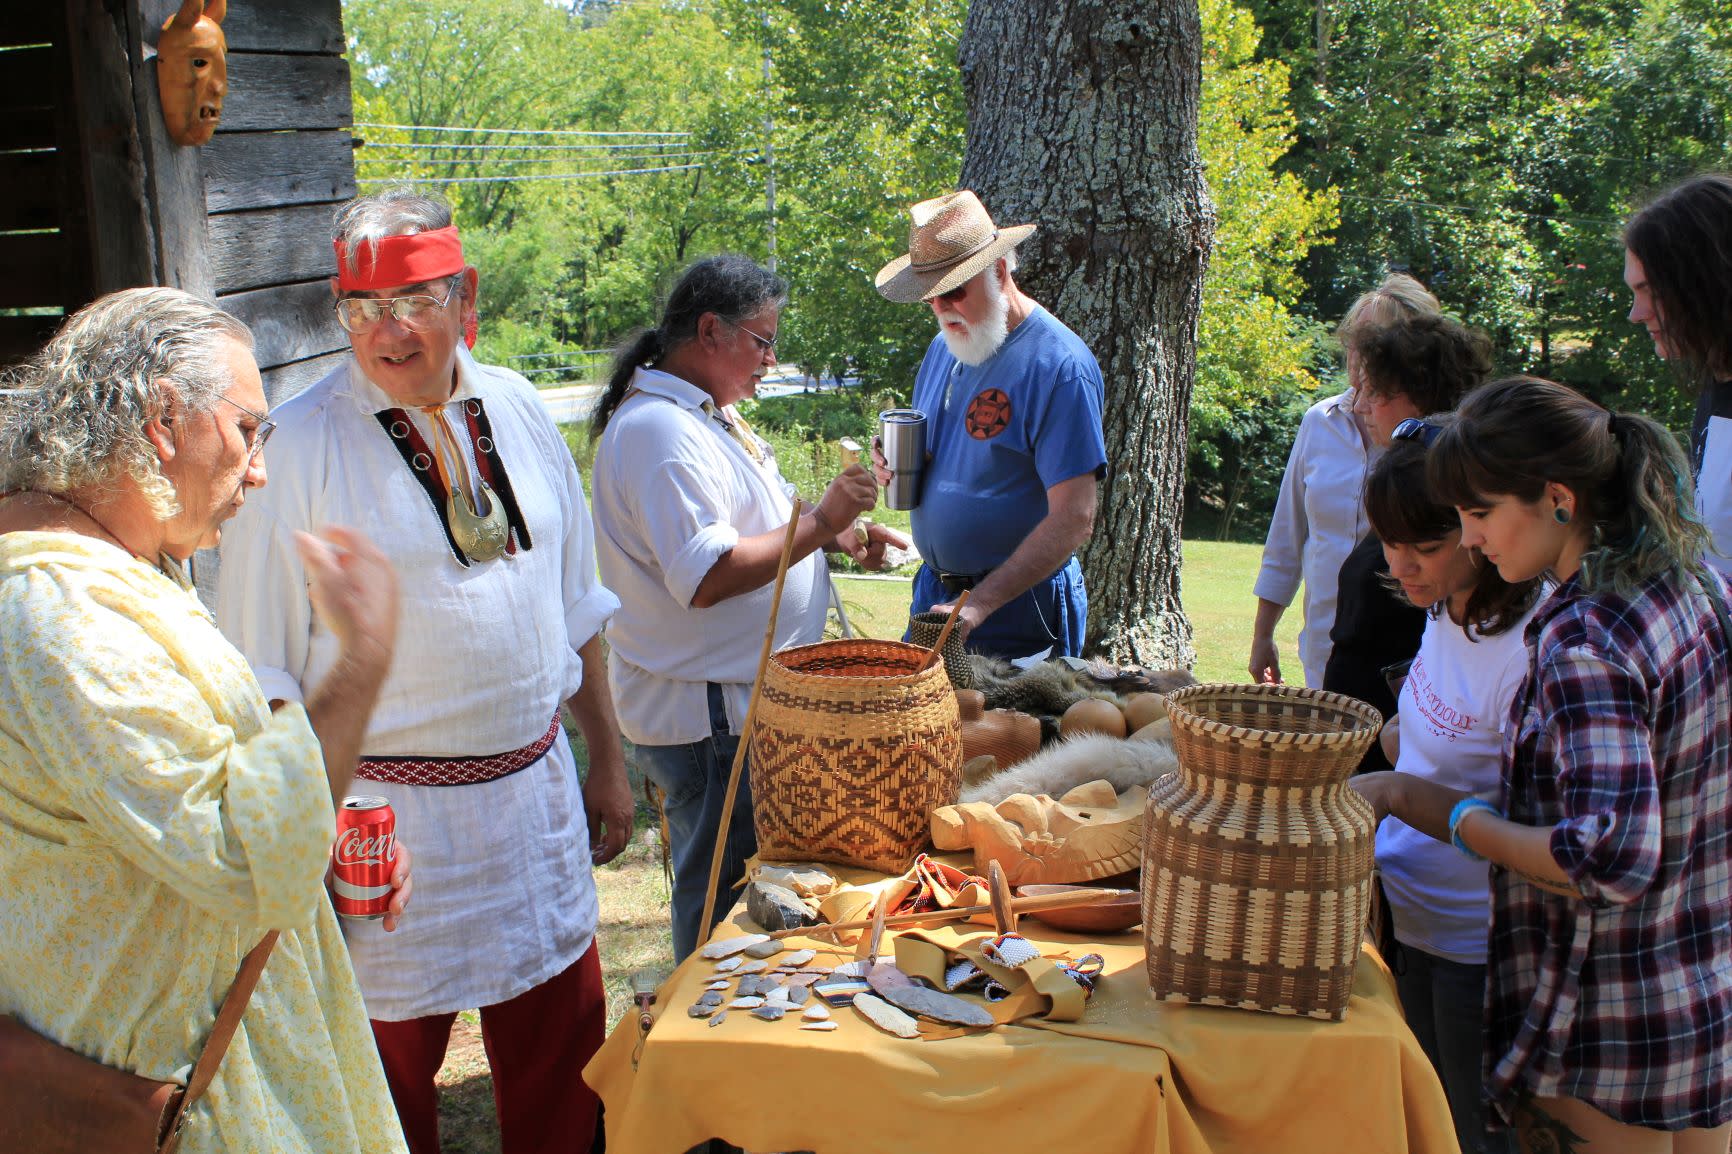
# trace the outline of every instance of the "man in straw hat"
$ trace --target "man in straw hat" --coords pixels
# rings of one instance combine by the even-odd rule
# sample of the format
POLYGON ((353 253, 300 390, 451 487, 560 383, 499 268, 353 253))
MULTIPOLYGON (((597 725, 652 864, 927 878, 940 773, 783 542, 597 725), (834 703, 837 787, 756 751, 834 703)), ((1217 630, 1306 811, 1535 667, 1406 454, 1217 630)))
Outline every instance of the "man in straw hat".
POLYGON ((345 933, 391 1092, 413 1154, 438 1154, 436 1077, 457 1011, 479 1008, 506 1152, 588 1151, 599 1105, 580 1073, 605 1034, 605 1005, 595 938, 599 912, 591 868, 621 852, 632 829, 633 807, 598 634, 619 603, 597 580, 590 516, 570 452, 531 385, 516 373, 478 363, 470 353, 478 281, 444 202, 401 189, 353 200, 336 214, 335 308, 354 354, 329 375, 275 411, 271 487, 257 491, 224 539, 219 589, 219 622, 249 660, 269 697, 296 701, 328 675, 340 654, 311 611, 306 569, 292 546, 294 530, 329 523, 362 526, 400 573, 403 628, 364 743, 353 790, 388 798, 402 839, 417 850, 415 911, 388 937, 371 922, 350 922, 345 933), (559 722, 568 708, 587 744, 590 768, 582 784, 559 722))
MULTIPOLYGON (((890 301, 929 303, 939 327, 914 381, 913 407, 926 414, 927 464, 911 527, 924 564, 914 580, 912 611, 949 610, 963 591, 972 590, 957 623, 972 650, 1009 657, 1079 655, 1085 635, 1087 597, 1075 551, 1089 536, 1106 459, 1102 430, 1103 382, 1096 359, 1079 337, 1015 285, 1015 246, 1035 232, 1034 224, 998 228, 973 192, 964 190, 913 205, 908 253, 890 262, 876 275, 876 289, 890 301)), ((891 475, 875 446, 874 458, 881 484, 891 475)))

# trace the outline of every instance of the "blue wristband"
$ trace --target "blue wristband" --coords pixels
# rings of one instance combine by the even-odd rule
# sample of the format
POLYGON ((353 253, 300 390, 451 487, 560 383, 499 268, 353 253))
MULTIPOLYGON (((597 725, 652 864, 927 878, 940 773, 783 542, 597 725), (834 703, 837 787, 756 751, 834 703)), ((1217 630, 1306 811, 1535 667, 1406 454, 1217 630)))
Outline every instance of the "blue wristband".
POLYGON ((1459 832, 1459 826, 1465 815, 1476 810, 1486 810, 1498 815, 1500 811, 1496 805, 1484 799, 1470 796, 1461 800, 1452 808, 1448 822, 1452 845, 1471 860, 1480 861, 1486 860, 1483 856, 1475 852, 1464 843, 1459 832))

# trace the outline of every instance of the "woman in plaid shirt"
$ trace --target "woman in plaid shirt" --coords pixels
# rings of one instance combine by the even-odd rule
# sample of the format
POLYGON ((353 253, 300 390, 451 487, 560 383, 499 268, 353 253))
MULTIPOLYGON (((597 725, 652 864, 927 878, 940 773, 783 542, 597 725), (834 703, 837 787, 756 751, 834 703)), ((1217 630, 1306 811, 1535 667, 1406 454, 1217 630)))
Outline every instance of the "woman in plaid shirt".
POLYGON ((1465 546, 1476 547, 1512 583, 1548 574, 1558 583, 1525 630, 1532 664, 1505 727, 1502 789, 1495 803, 1404 774, 1367 774, 1353 781, 1375 808, 1491 863, 1492 919, 1488 958, 1486 1090, 1497 1112, 1521 1132, 1525 1150, 1726 1153, 1732 1132, 1732 687, 1725 582, 1703 563, 1707 533, 1695 517, 1687 461, 1667 430, 1643 417, 1611 413, 1561 385, 1517 377, 1475 389, 1429 451, 1428 478, 1435 496, 1459 509, 1465 546))

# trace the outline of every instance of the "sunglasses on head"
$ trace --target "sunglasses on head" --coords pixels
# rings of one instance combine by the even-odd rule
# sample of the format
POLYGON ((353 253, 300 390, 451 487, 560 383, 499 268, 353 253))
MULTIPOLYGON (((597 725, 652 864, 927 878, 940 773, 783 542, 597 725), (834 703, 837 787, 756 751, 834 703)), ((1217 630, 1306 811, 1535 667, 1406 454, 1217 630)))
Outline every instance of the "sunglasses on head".
POLYGON ((1407 418, 1398 423, 1392 433, 1392 439, 1396 441, 1418 441, 1423 448, 1429 449, 1442 430, 1442 426, 1430 423, 1419 418, 1407 418))

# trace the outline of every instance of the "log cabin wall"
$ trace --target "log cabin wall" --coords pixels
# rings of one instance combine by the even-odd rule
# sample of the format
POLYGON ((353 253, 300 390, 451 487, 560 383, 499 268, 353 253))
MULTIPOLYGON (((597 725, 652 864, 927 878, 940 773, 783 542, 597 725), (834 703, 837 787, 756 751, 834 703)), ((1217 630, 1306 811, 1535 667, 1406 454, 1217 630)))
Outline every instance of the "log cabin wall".
POLYGON ((32 5, 11 1, 0 25, 0 271, 0 363, 13 361, 38 347, 63 316, 107 291, 135 285, 170 284, 212 299, 251 326, 272 404, 308 385, 339 362, 348 345, 331 312, 327 278, 335 271, 328 235, 332 209, 355 193, 350 90, 339 0, 232 0, 223 25, 229 48, 229 88, 219 132, 202 148, 181 147, 168 140, 158 104, 153 45, 179 0, 48 0, 32 5))
MULTIPOLYGON (((203 264, 217 303, 252 327, 269 400, 275 405, 329 372, 348 350, 347 337, 335 323, 328 279, 336 270, 329 237, 333 207, 355 194, 350 80, 339 0, 231 0, 224 27, 229 46, 229 92, 216 136, 198 152, 202 168, 203 264)), ((143 0, 157 29, 176 6, 171 0, 143 0)))

